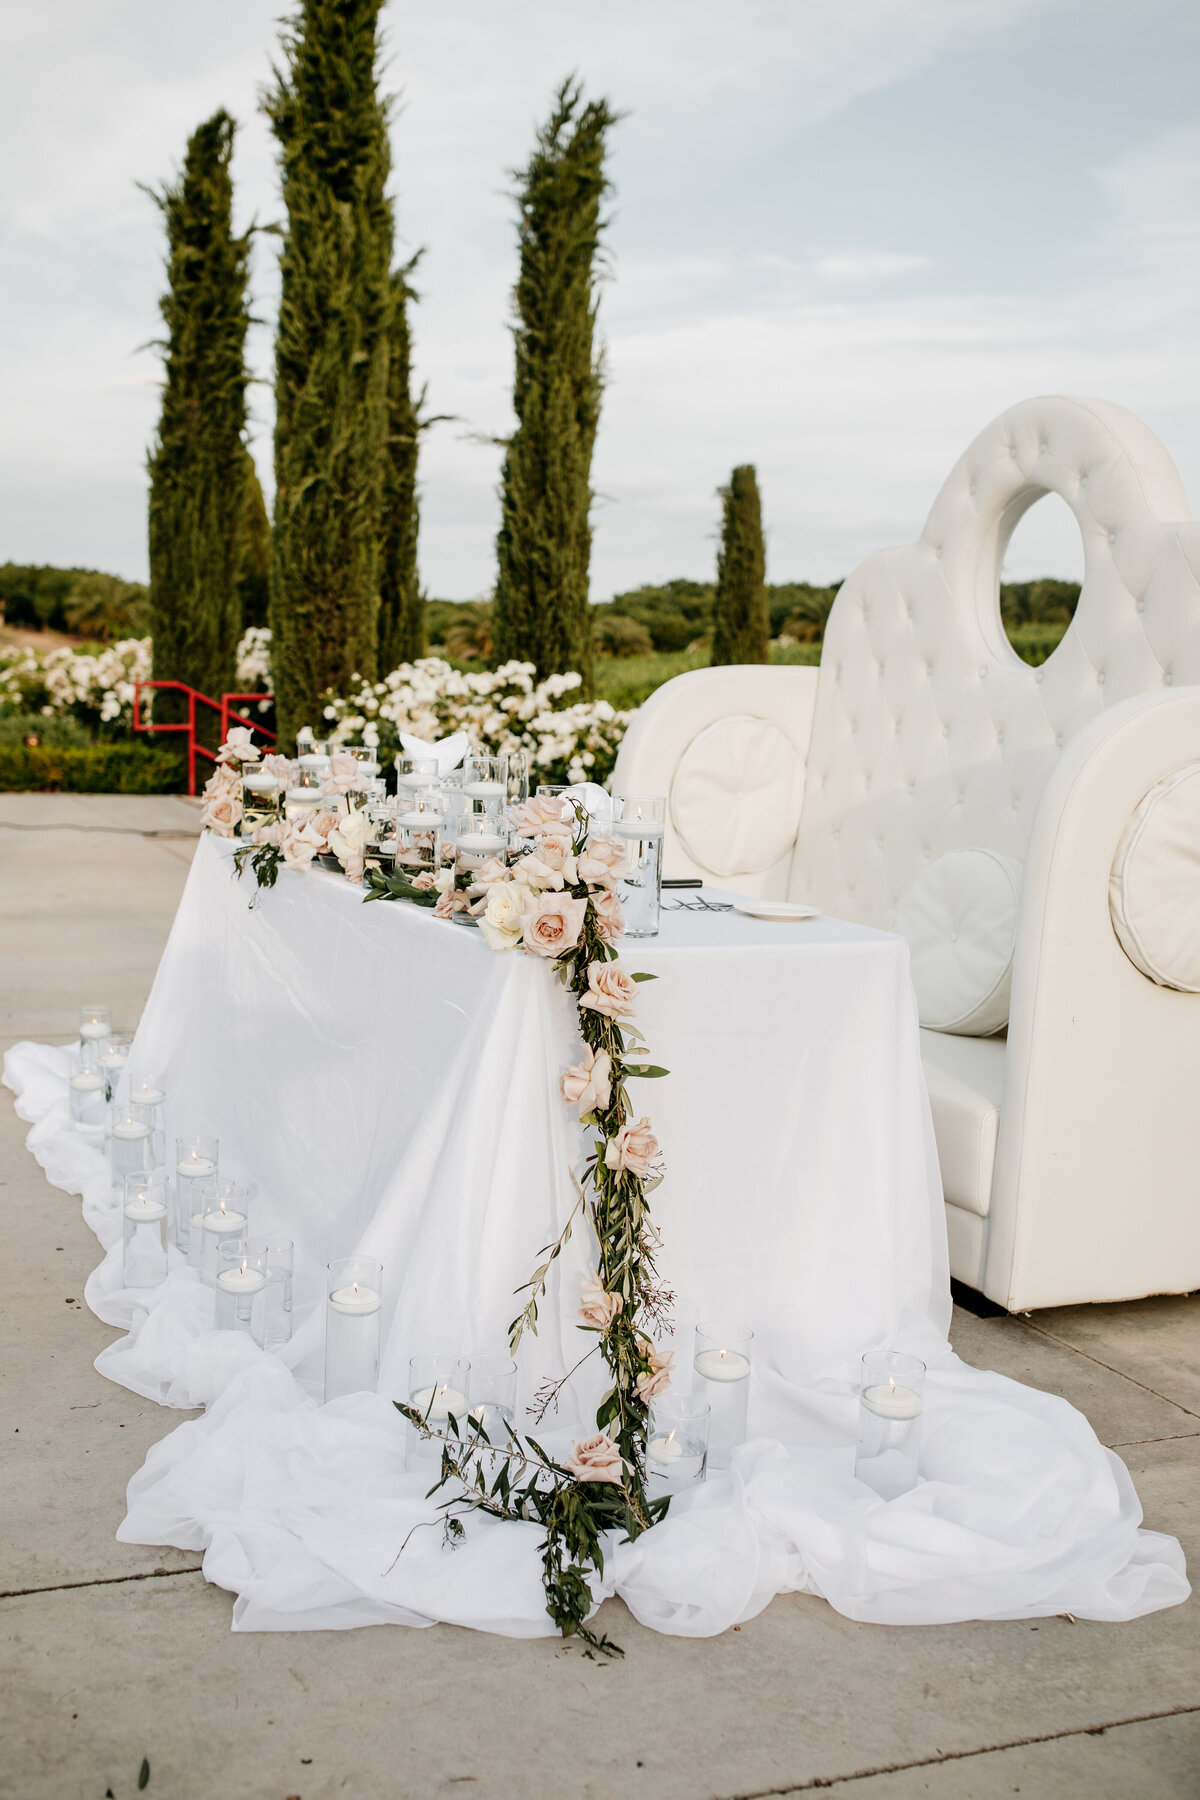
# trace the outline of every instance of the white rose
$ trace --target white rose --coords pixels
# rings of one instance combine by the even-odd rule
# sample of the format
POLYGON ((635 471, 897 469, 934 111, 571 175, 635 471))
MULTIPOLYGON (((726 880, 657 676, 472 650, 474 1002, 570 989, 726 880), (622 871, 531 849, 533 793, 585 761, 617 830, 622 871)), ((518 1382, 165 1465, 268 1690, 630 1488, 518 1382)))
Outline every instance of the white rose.
POLYGON ((357 858, 360 866, 365 849, 368 820, 366 811, 357 810, 347 815, 339 815, 337 827, 330 832, 327 840, 330 849, 338 858, 344 868, 357 858))
POLYGON ((530 890, 518 882, 496 882, 489 887, 486 906, 479 922, 485 941, 491 949, 498 951, 515 949, 522 941, 524 904, 530 890))

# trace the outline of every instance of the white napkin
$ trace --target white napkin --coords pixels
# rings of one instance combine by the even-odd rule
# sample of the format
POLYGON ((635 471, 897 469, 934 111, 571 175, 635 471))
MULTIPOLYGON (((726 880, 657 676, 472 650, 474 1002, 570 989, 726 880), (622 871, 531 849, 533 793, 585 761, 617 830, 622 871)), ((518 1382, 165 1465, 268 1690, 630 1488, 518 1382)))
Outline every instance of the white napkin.
POLYGON ((400 740, 404 753, 413 757, 425 758, 432 757, 438 761, 438 778, 442 779, 458 767, 469 749, 469 740, 466 733, 458 732, 433 744, 427 742, 411 734, 400 733, 400 740))
POLYGON ((584 782, 566 788, 566 794, 580 803, 591 818, 598 823, 610 823, 612 818, 612 798, 603 788, 594 783, 584 782))

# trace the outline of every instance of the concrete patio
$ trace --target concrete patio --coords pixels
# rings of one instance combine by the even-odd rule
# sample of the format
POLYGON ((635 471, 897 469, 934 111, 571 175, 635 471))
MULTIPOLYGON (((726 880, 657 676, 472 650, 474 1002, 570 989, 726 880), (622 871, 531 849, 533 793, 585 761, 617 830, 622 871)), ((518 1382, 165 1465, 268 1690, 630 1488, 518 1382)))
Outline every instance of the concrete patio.
MULTIPOLYGON (((148 1800, 323 1800, 336 1795, 411 1800, 467 1792, 486 1800, 604 1800, 615 1794, 670 1800, 751 1800, 828 1788, 867 1800, 986 1800, 1009 1794, 1113 1800, 1200 1795, 1200 1601, 1123 1626, 1052 1619, 904 1630, 854 1624, 810 1596, 779 1598, 758 1618, 716 1640, 666 1639, 643 1629, 614 1601, 601 1618, 626 1655, 608 1664, 553 1639, 521 1643, 447 1628, 231 1636, 232 1596, 205 1584, 196 1555, 115 1543, 126 1483, 151 1446, 182 1419, 99 1378, 91 1361, 114 1334, 82 1305, 83 1284, 98 1255, 75 1199, 48 1186, 29 1154, 6 1091, 0 1115, 4 1264, 0 1612, 3 1629, 0 1794, 19 1800, 127 1800, 148 1762, 148 1800)), ((197 809, 180 799, 0 795, 0 934, 2 1039, 68 1040, 82 999, 111 1001, 117 1025, 132 1028, 144 1003, 190 861, 197 809)), ((952 1339, 963 1357, 1068 1398, 1130 1467, 1150 1527, 1179 1535, 1190 1560, 1200 1559, 1200 1295, 987 1319, 957 1310, 952 1339)))

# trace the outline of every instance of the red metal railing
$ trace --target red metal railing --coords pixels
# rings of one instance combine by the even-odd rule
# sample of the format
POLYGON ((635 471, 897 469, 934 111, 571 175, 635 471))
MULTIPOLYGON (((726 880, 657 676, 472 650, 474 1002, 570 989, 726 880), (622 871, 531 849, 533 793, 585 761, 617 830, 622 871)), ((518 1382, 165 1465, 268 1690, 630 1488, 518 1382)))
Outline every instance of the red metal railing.
POLYGON ((184 683, 174 680, 139 680, 134 683, 133 728, 137 733, 186 733, 187 741, 188 794, 196 795, 196 757, 202 757, 215 765, 217 756, 196 740, 196 710, 198 705, 208 708, 219 716, 221 742, 225 742, 231 724, 246 727, 273 743, 277 740, 274 732, 237 711, 231 703, 270 701, 274 696, 268 693, 223 693, 219 702, 184 683), (140 710, 142 689, 177 691, 187 697, 187 717, 185 721, 174 723, 143 721, 140 710))

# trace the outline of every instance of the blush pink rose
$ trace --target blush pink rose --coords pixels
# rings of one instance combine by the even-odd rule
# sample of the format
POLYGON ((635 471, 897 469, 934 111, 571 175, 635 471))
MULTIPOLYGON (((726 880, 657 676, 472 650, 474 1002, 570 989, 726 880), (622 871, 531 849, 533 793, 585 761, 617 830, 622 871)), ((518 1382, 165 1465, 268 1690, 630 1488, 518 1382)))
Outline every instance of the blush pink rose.
POLYGON ((606 835, 593 833, 588 839, 585 850, 578 863, 579 878, 589 883, 612 887, 620 880, 625 871, 627 856, 627 846, 620 840, 606 835))
POLYGON ((594 1110, 607 1108, 611 1100, 612 1070, 611 1058, 605 1050, 595 1054, 590 1046, 584 1045, 581 1064, 570 1066, 560 1077, 560 1095, 566 1104, 576 1104, 581 1117, 594 1110))
POLYGON ((565 1460, 564 1465, 579 1481, 604 1482, 622 1486, 626 1466, 617 1446, 602 1432, 574 1444, 569 1456, 565 1460))
POLYGON ((217 754, 220 762, 258 763, 262 754, 260 748, 253 743, 251 731, 243 726, 230 729, 226 741, 221 745, 217 754))
POLYGON ((412 884, 415 889, 426 891, 433 889, 435 885, 435 877, 431 870, 425 869, 414 878, 412 884))
POLYGON ((269 774, 282 783, 290 782, 293 771, 290 759, 278 753, 271 753, 264 758, 262 766, 263 772, 269 774))
POLYGON ((639 1399, 646 1403, 668 1390, 671 1384, 674 1359, 674 1352, 660 1352, 650 1347, 646 1347, 651 1369, 640 1374, 635 1381, 635 1393, 639 1399))
POLYGON ((253 842, 257 845, 279 848, 282 840, 283 824, 277 819, 268 825, 258 827, 253 835, 253 842))
POLYGON ((305 826, 313 837, 319 840, 319 848, 322 852, 327 851, 330 834, 336 831, 347 815, 339 811, 323 811, 309 821, 305 821, 305 826))
POLYGON ((620 1294, 607 1292, 597 1273, 589 1277, 580 1277, 580 1303, 579 1316, 583 1325, 602 1331, 606 1329, 621 1310, 623 1302, 620 1294))
POLYGON ((603 941, 612 942, 624 932, 623 912, 617 895, 614 890, 606 889, 592 896, 596 916, 598 933, 603 941))
POLYGON ((216 792, 206 802, 201 815, 202 824, 218 836, 232 838, 242 815, 242 803, 239 795, 227 792, 216 792))
POLYGON ((318 852, 324 848, 324 841, 314 833, 308 822, 301 824, 293 822, 284 825, 280 847, 285 865, 289 869, 302 870, 307 869, 318 852))
POLYGON ((348 751, 342 750, 333 752, 325 782, 334 793, 346 794, 356 787, 359 777, 359 761, 348 751))
POLYGON ((550 825, 562 825, 565 807, 561 801, 549 796, 535 796, 528 801, 509 810, 509 816, 515 830, 522 836, 536 836, 550 825))
POLYGON ((636 984, 619 962, 597 962, 590 963, 588 971, 589 991, 578 1001, 581 1008, 594 1010, 614 1019, 631 1016, 635 1013, 636 984))
POLYGON ((584 924, 587 901, 546 893, 532 898, 522 922, 522 936, 527 951, 547 957, 557 957, 576 946, 584 924))
POLYGON ((471 910, 471 903, 465 894, 451 887, 447 887, 441 894, 433 910, 435 917, 449 919, 457 912, 471 910))
POLYGON ((650 1129, 649 1119, 644 1117, 634 1124, 625 1124, 614 1138, 608 1140, 605 1150, 605 1164, 612 1171, 626 1170, 639 1177, 646 1177, 659 1150, 659 1146, 650 1129))

